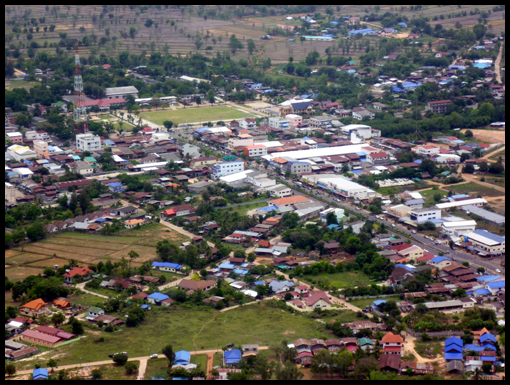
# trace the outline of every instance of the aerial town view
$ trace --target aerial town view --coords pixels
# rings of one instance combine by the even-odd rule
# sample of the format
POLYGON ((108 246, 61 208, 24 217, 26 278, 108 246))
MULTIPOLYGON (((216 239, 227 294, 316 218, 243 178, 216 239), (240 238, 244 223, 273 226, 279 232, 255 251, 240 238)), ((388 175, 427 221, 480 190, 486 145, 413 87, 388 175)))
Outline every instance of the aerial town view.
POLYGON ((505 380, 505 5, 33 5, 5 5, 5 380, 505 380))

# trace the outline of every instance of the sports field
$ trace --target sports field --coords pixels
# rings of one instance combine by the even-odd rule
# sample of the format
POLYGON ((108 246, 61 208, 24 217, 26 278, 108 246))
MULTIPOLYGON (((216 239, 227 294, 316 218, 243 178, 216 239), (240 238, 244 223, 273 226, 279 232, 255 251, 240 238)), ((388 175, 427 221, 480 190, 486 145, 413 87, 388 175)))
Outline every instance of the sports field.
POLYGON ((192 123, 203 123, 226 120, 238 119, 244 117, 251 116, 249 113, 239 110, 234 107, 224 106, 218 106, 214 107, 190 108, 175 110, 164 110, 139 113, 139 116, 152 122, 161 126, 165 120, 173 121, 174 125, 192 123))
POLYGON ((36 275, 43 272, 44 268, 56 265, 63 266, 73 259, 84 265, 96 264, 101 261, 105 262, 109 260, 113 262, 119 261, 128 254, 132 249, 138 253, 139 257, 131 262, 131 266, 139 266, 145 262, 156 259, 156 243, 163 239, 169 239, 172 243, 180 244, 189 238, 173 231, 162 225, 154 223, 143 226, 137 230, 130 230, 115 236, 109 236, 90 234, 84 234, 72 232, 67 232, 51 236, 41 241, 12 249, 5 252, 5 274, 10 280, 17 281, 31 275, 36 275))

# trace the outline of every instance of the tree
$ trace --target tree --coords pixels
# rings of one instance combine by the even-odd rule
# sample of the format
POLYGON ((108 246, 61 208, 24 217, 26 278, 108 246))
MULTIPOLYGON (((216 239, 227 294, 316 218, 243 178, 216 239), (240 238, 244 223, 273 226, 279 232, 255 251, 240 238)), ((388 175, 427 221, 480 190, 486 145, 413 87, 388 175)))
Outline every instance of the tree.
POLYGON ((128 356, 126 354, 120 353, 118 353, 114 355, 112 359, 114 363, 121 365, 125 364, 128 360, 128 356))
POLYGON ((52 358, 48 361, 47 366, 51 368, 57 367, 58 365, 56 360, 52 358))
POLYGON ((208 273, 206 269, 202 269, 200 272, 200 276, 204 279, 206 279, 208 275, 208 273))
POLYGON ((131 374, 137 371, 138 369, 137 365, 133 362, 127 362, 124 367, 127 374, 131 374))
POLYGON ((492 370, 492 364, 490 363, 485 363, 482 365, 482 369, 483 373, 488 374, 490 374, 492 370))
POLYGON ((171 121, 167 120, 163 122, 163 125, 169 132, 172 127, 173 127, 174 123, 171 121))
POLYGON ((16 372, 16 368, 15 364, 11 362, 7 362, 5 365, 5 374, 9 376, 9 377, 15 374, 16 372))
POLYGON ((436 203, 440 202, 442 198, 442 195, 439 193, 437 193, 433 195, 433 198, 436 203))
POLYGON ((267 357, 262 357, 264 356, 257 355, 254 366, 254 371, 260 378, 260 380, 265 381, 270 380, 272 376, 274 370, 275 364, 272 362, 268 362, 268 361, 267 357))
POLYGON ((252 39, 248 39, 247 42, 247 47, 250 55, 252 55, 256 48, 256 46, 253 40, 252 39))
POLYGON ((102 379, 102 374, 101 370, 97 369, 93 369, 95 370, 92 370, 91 374, 93 379, 98 380, 102 379))
POLYGON ((477 268, 477 273, 482 274, 484 274, 486 270, 484 269, 486 268, 480 267, 477 268))
POLYGON ((371 357, 367 357, 359 360, 356 365, 353 374, 355 379, 360 380, 365 378, 371 371, 380 369, 379 368, 379 363, 375 358, 371 357))
POLYGON ((171 364, 172 364, 175 358, 175 353, 174 355, 173 349, 171 345, 167 345, 162 349, 162 353, 166 356, 170 363, 171 364))
POLYGON ((280 381, 286 381, 284 380, 294 381, 301 380, 305 375, 299 370, 297 366, 290 361, 287 361, 284 366, 277 364, 275 370, 276 379, 280 381))
POLYGON ((81 322, 74 320, 74 322, 72 324, 72 333, 78 335, 84 334, 83 333, 84 331, 81 322))
POLYGON ((63 313, 58 312, 53 315, 51 319, 52 323, 57 327, 62 324, 65 320, 65 317, 63 313))
POLYGON ((130 263, 133 259, 135 259, 139 257, 139 254, 135 251, 131 250, 128 254, 129 260, 129 265, 130 263))

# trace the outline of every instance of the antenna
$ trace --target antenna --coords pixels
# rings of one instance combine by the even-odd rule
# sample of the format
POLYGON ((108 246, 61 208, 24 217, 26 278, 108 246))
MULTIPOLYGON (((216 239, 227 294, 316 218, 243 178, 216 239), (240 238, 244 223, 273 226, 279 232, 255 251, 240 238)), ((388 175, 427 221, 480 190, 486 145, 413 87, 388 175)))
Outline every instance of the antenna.
MULTIPOLYGON (((78 50, 78 42, 76 42, 75 47, 75 66, 74 85, 74 89, 75 95, 73 113, 73 119, 75 123, 75 129, 79 123, 86 121, 86 108, 84 105, 83 82, 81 72, 80 60, 78 50)), ((86 132, 86 126, 84 123, 84 132, 86 132)))

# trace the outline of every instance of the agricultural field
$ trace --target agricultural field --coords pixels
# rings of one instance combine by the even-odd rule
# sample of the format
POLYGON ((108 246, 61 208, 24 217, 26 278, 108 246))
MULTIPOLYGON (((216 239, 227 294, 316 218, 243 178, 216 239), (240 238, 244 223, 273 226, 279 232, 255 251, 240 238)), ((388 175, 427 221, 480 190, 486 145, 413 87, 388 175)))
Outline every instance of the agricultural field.
MULTIPOLYGON (((208 308, 187 309, 178 307, 160 308, 151 310, 141 325, 135 328, 124 327, 119 331, 112 333, 102 333, 105 342, 96 342, 98 336, 90 336, 64 346, 53 349, 52 354, 60 366, 80 362, 91 362, 108 358, 108 354, 118 351, 127 351, 130 357, 144 357, 150 354, 159 353, 166 344, 171 343, 175 351, 183 349, 189 351, 221 348, 225 343, 244 344, 258 344, 262 346, 277 344, 284 339, 291 340, 298 338, 333 338, 332 334, 316 321, 305 317, 297 316, 277 308, 271 307, 266 303, 245 306, 221 313, 208 308), (258 328, 249 327, 255 322, 258 328)), ((34 360, 29 367, 38 362, 34 360)))
POLYGON ((333 287, 338 289, 357 286, 360 285, 366 285, 370 283, 370 280, 368 276, 361 272, 344 272, 340 273, 336 273, 332 274, 324 273, 317 275, 308 275, 304 276, 303 280, 313 285, 319 282, 324 282, 333 287))
POLYGON ((116 236, 109 236, 68 232, 51 236, 41 241, 6 251, 6 276, 13 281, 22 279, 30 275, 36 275, 42 273, 44 268, 56 265, 63 266, 73 259, 83 264, 97 264, 100 260, 104 263, 109 260, 113 262, 120 261, 122 257, 126 257, 129 251, 134 250, 139 254, 139 258, 131 262, 131 266, 139 266, 145 262, 156 259, 156 253, 155 246, 159 240, 168 239, 172 242, 180 245, 187 237, 171 230, 164 226, 156 223, 152 223, 135 230, 130 230, 116 236))
POLYGON ((164 110, 149 112, 142 112, 139 116, 161 126, 165 120, 173 121, 175 125, 180 124, 213 122, 223 120, 229 120, 242 118, 244 116, 249 116, 249 113, 227 106, 217 106, 215 107, 206 107, 189 109, 171 110, 164 110))
POLYGON ((448 186, 448 189, 458 194, 469 194, 472 196, 476 196, 480 195, 490 197, 495 197, 504 195, 504 193, 485 186, 474 183, 466 183, 452 186, 448 186))

